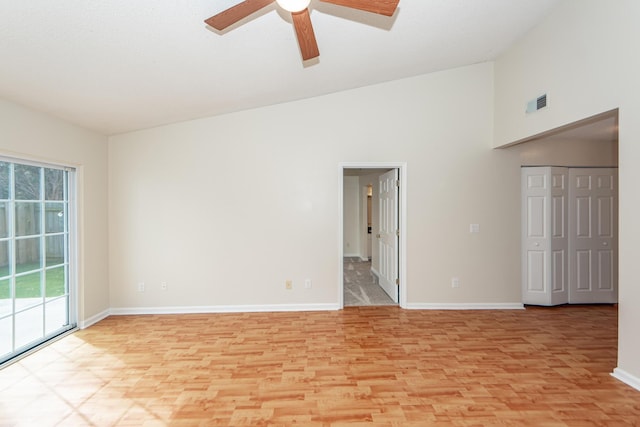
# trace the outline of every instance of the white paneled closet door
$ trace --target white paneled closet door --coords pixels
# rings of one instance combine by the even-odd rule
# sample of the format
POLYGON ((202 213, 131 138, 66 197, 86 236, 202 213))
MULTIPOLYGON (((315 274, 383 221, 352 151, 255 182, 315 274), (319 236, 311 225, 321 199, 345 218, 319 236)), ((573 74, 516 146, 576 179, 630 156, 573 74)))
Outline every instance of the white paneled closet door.
POLYGON ((556 305, 568 303, 616 303, 618 299, 618 265, 617 242, 618 229, 617 168, 522 167, 522 292, 524 304, 541 305, 556 305))
POLYGON ((569 171, 570 193, 569 214, 570 228, 569 237, 570 255, 569 259, 570 273, 569 303, 616 303, 618 299, 617 244, 617 168, 573 168, 569 171))
POLYGON ((524 304, 541 305, 555 305, 568 303, 568 238, 567 234, 568 172, 566 168, 548 167, 524 167, 522 173, 522 291, 524 304))

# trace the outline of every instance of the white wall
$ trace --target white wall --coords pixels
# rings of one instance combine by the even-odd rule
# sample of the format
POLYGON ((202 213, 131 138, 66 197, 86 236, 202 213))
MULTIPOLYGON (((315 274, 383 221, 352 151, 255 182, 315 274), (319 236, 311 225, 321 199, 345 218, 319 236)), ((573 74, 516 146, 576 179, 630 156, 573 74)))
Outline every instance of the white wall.
POLYGON ((360 232, 361 224, 360 195, 360 188, 359 177, 355 176, 345 176, 343 183, 343 207, 344 211, 343 226, 343 252, 344 256, 360 256, 361 252, 360 232))
POLYGON ((637 327, 640 323, 640 265, 637 261, 637 249, 640 245, 640 227, 637 220, 640 216, 640 193, 637 188, 640 177, 640 105, 638 98, 640 91, 640 24, 640 3, 636 0, 566 0, 559 5, 548 18, 517 45, 496 62, 495 69, 496 101, 495 146, 508 143, 619 107, 619 253, 619 299, 619 343, 618 368, 622 375, 628 375, 640 388, 640 342, 637 338, 637 327), (549 94, 549 108, 528 116, 524 114, 525 102, 544 92, 549 94))
POLYGON ((98 316, 109 309, 107 222, 107 138, 103 136, 84 130, 48 116, 0 99, 0 154, 25 159, 35 160, 76 167, 78 180, 79 272, 79 320, 81 324, 94 316, 98 316))
POLYGON ((554 128, 621 107, 621 127, 628 108, 636 109, 634 101, 640 85, 637 78, 637 71, 640 67, 640 57, 634 54, 639 42, 640 28, 636 25, 640 11, 640 2, 633 0, 566 0, 561 2, 551 15, 518 44, 499 59, 495 67, 496 100, 495 145, 500 146, 554 128), (534 114, 525 114, 525 103, 543 93, 548 93, 548 107, 534 114))
POLYGON ((336 307, 338 303, 339 262, 339 165, 344 162, 407 162, 407 296, 410 307, 433 303, 520 303, 521 297, 519 279, 519 185, 517 156, 491 148, 493 115, 493 64, 480 64, 305 100, 110 137, 109 151, 110 217, 110 274, 112 307, 124 311, 144 308, 181 307, 314 306, 336 307), (469 223, 481 223, 481 234, 469 234, 469 223), (451 289, 451 276, 461 277, 461 288, 451 289), (145 281, 147 293, 136 292, 136 282, 145 281), (303 289, 304 278, 313 279, 313 289, 303 289), (284 280, 293 279, 294 289, 287 292, 284 280), (159 290, 162 280, 169 284, 167 292, 159 290))

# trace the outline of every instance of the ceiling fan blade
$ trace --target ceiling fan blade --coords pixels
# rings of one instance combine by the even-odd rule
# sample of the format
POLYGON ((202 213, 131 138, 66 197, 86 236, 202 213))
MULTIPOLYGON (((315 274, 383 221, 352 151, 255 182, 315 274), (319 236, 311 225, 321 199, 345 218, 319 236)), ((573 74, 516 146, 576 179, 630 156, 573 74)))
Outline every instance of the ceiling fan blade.
POLYGON ((319 0, 324 2, 351 8, 379 14, 388 16, 392 16, 397 8, 399 0, 319 0))
POLYGON ((223 30, 233 24, 274 2, 276 0, 246 0, 216 15, 205 20, 205 23, 218 30, 223 30))
POLYGON ((302 10, 304 11, 292 13, 293 22, 296 32, 303 60, 311 59, 319 56, 319 52, 308 9, 302 10))

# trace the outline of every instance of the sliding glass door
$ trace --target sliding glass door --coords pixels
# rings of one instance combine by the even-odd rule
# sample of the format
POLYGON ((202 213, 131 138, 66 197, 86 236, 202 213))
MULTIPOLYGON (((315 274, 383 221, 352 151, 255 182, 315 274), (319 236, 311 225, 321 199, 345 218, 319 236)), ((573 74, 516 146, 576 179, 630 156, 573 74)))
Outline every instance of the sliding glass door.
POLYGON ((71 234, 74 207, 70 203, 70 197, 73 187, 73 171, 62 168, 33 164, 24 164, 0 159, 0 364, 65 331, 75 327, 75 309, 72 277, 71 234))

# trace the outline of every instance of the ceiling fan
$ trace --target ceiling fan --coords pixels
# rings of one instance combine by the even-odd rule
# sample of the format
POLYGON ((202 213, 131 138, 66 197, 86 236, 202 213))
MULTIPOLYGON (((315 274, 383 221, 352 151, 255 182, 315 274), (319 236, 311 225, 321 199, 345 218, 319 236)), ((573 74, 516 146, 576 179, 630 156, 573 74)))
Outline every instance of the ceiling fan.
MULTIPOLYGON (((271 4, 275 1, 279 6, 291 14, 303 60, 307 60, 320 56, 308 9, 311 0, 246 0, 204 21, 208 25, 220 31, 230 26, 246 17, 271 4)), ((319 0, 324 2, 392 17, 400 0, 319 0)))

